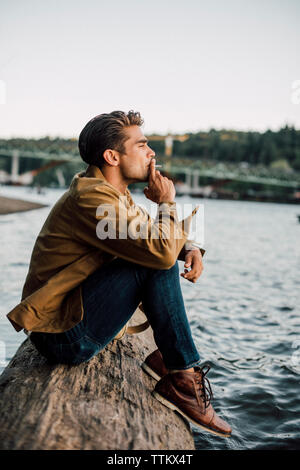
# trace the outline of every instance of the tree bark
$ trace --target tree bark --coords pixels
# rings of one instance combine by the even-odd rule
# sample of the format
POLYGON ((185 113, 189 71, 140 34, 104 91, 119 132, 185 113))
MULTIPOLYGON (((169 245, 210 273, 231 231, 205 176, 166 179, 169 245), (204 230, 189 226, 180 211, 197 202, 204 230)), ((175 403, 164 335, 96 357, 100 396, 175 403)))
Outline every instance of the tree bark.
MULTIPOLYGON (((58 365, 50 365, 36 350, 29 338, 24 341, 0 377, 0 449, 49 450, 144 450, 194 449, 194 440, 189 424, 180 416, 159 403, 151 394, 156 382, 143 371, 140 366, 149 353, 156 349, 151 328, 135 336, 126 335, 120 340, 114 340, 102 351, 89 361, 78 366, 58 365)), ((142 312, 138 308, 133 318, 133 323, 137 324, 144 320, 142 312)))

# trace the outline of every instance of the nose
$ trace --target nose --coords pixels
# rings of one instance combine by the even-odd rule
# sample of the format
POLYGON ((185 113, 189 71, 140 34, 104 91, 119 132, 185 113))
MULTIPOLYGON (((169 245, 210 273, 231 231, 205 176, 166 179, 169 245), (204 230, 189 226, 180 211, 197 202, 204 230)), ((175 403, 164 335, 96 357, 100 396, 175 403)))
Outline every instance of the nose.
POLYGON ((154 158, 155 156, 156 155, 154 150, 152 150, 149 146, 149 151, 147 155, 148 158, 154 158))

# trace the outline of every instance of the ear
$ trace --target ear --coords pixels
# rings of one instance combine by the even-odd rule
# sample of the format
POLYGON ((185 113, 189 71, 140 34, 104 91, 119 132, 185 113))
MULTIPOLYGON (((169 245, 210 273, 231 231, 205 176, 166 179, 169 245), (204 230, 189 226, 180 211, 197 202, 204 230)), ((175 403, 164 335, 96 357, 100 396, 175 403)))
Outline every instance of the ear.
POLYGON ((115 151, 110 149, 106 149, 103 154, 103 157, 107 164, 111 166, 119 166, 119 162, 120 160, 118 152, 115 151))

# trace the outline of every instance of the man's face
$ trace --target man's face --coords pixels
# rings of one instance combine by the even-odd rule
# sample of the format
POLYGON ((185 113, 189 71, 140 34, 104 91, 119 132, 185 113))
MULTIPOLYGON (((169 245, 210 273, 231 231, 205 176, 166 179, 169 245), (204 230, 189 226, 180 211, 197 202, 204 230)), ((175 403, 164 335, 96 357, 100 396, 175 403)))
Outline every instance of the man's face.
POLYGON ((125 130, 128 137, 124 145, 125 149, 125 153, 120 155, 120 163, 119 167, 123 177, 128 182, 143 181, 147 181, 149 176, 149 167, 151 159, 155 156, 155 152, 147 145, 147 139, 144 135, 139 126, 135 125, 125 128, 125 130))

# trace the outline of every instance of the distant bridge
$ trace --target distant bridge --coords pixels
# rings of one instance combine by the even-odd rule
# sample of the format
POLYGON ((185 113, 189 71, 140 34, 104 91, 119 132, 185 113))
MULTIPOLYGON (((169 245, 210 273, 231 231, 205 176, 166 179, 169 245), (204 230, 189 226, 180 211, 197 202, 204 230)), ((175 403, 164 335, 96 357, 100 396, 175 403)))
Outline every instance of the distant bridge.
POLYGON ((29 151, 16 149, 8 150, 0 148, 0 157, 12 158, 11 168, 11 172, 9 173, 0 170, 0 183, 9 184, 30 185, 36 175, 50 168, 56 167, 68 162, 76 162, 82 161, 80 157, 73 156, 72 154, 63 153, 59 154, 54 154, 46 152, 36 151, 29 151), (19 174, 19 164, 20 158, 42 159, 49 162, 36 169, 28 171, 22 174, 19 174))
POLYGON ((187 192, 190 194, 198 194, 203 192, 203 195, 209 196, 210 192, 216 187, 226 183, 227 182, 232 181, 244 183, 252 183, 266 185, 289 188, 297 190, 300 186, 300 181, 287 181, 274 178, 240 174, 237 172, 228 171, 226 170, 222 171, 217 167, 209 169, 202 169, 190 168, 175 166, 170 166, 167 172, 175 175, 185 175, 185 182, 184 187, 180 188, 180 185, 177 189, 177 193, 183 192, 187 192), (205 177, 210 178, 216 182, 214 184, 205 186, 199 186, 199 177, 205 177))
MULTIPOLYGON (((217 186, 220 186, 226 182, 233 181, 244 183, 252 183, 289 188, 297 190, 300 186, 300 181, 284 180, 262 176, 246 175, 244 170, 242 174, 237 171, 229 171, 225 169, 221 169, 217 166, 209 169, 205 169, 183 166, 174 166, 170 160, 167 164, 163 166, 162 171, 171 175, 184 177, 184 182, 177 187, 177 192, 180 193, 198 194, 202 192, 205 195, 209 196, 210 192, 217 186), (215 182, 204 187, 199 185, 199 177, 206 177, 211 179, 215 182)), ((9 173, 0 170, 0 183, 27 185, 32 183, 34 176, 41 172, 68 162, 82 162, 81 157, 67 153, 53 154, 48 152, 19 150, 19 149, 8 150, 0 148, 0 157, 12 158, 11 172, 9 173), (46 161, 45 165, 22 174, 19 174, 19 158, 42 159, 46 161)))

